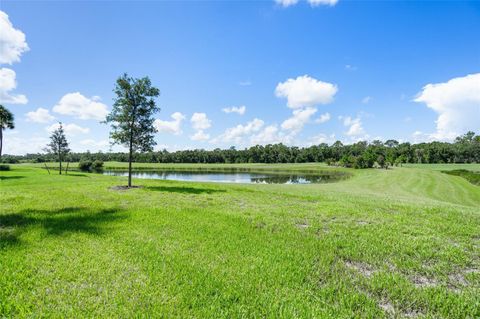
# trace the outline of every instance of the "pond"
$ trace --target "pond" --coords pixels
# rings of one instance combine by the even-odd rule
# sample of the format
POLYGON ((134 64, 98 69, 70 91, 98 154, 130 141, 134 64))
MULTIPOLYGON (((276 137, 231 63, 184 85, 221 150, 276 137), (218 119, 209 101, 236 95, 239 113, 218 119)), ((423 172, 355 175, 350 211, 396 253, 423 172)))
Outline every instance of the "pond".
MULTIPOLYGON (((349 175, 343 172, 327 171, 320 171, 313 173, 291 172, 270 172, 228 171, 205 171, 171 170, 149 170, 145 171, 132 171, 132 178, 184 181, 206 182, 264 184, 300 184, 323 183, 335 182, 347 178, 349 175)), ((103 172, 104 175, 119 176, 128 176, 128 171, 118 170, 107 170, 103 172)))

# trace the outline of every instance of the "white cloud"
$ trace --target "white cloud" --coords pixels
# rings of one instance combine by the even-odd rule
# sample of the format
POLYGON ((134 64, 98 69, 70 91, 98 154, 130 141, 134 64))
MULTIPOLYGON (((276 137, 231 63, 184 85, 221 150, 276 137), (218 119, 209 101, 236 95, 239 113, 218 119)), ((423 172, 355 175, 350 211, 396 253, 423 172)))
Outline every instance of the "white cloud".
POLYGON ((307 1, 311 6, 315 6, 324 5, 333 6, 337 4, 338 2, 338 0, 307 0, 307 1))
POLYGON ((302 130, 303 126, 310 120, 311 116, 317 112, 317 108, 308 107, 307 108, 301 109, 297 109, 293 111, 293 116, 283 122, 281 126, 283 130, 290 130, 296 133, 297 133, 302 130))
POLYGON ((428 134, 417 130, 412 135, 412 137, 413 143, 417 144, 418 143, 429 142, 433 141, 433 139, 432 134, 428 134))
POLYGON ((95 96, 90 98, 84 96, 78 92, 70 93, 63 96, 57 104, 53 107, 53 111, 60 114, 73 116, 79 119, 85 120, 92 119, 101 121, 104 120, 108 113, 107 106, 99 101, 99 97, 95 96))
POLYGON ((183 114, 179 112, 176 112, 171 115, 172 121, 166 121, 158 119, 155 120, 154 123, 155 128, 160 132, 169 133, 176 135, 180 135, 182 133, 181 126, 182 121, 186 118, 183 114))
POLYGON ((26 118, 28 122, 43 123, 47 123, 52 121, 56 118, 50 114, 48 109, 40 108, 37 109, 37 110, 26 113, 26 118))
POLYGON ((313 136, 309 139, 310 141, 309 145, 316 145, 324 143, 331 144, 335 142, 336 141, 335 134, 325 135, 327 134, 320 133, 320 134, 313 136))
POLYGON ((243 106, 235 106, 227 107, 222 109, 223 112, 228 114, 229 113, 236 113, 240 115, 242 115, 244 114, 246 110, 246 106, 242 105, 243 106))
POLYGON ((274 144, 279 143, 290 144, 295 134, 294 132, 287 133, 280 131, 276 125, 269 125, 259 132, 257 134, 253 134, 250 138, 250 145, 257 145, 274 144))
POLYGON ((39 153, 43 151, 49 141, 49 139, 45 137, 33 137, 25 138, 17 136, 7 131, 3 134, 5 134, 3 142, 4 144, 4 154, 17 155, 23 155, 29 153, 39 153))
POLYGON ((21 30, 15 29, 9 19, 8 15, 4 12, 0 10, 0 64, 10 64, 20 61, 20 56, 25 52, 29 50, 25 35, 21 30))
POLYGON ((80 147, 77 147, 74 149, 82 151, 86 151, 88 150, 94 152, 101 151, 105 151, 109 149, 110 145, 108 140, 97 140, 99 141, 92 139, 84 139, 79 142, 80 147))
POLYGON ((337 86, 333 84, 317 80, 307 75, 300 76, 295 79, 291 78, 284 82, 277 85, 275 92, 277 97, 283 97, 287 98, 287 104, 289 107, 294 109, 304 107, 314 106, 320 104, 327 104, 332 102, 334 97, 338 90, 337 86))
POLYGON ((264 121, 256 118, 244 125, 240 124, 234 127, 228 128, 224 133, 212 140, 212 143, 225 142, 232 142, 241 143, 244 137, 260 130, 264 126, 264 121))
POLYGON ((476 73, 461 77, 454 78, 444 83, 427 84, 414 100, 416 102, 422 102, 438 114, 436 122, 436 132, 430 135, 435 139, 446 140, 451 140, 460 135, 468 131, 480 131, 480 73, 476 73))
POLYGON ((204 141, 209 139, 210 137, 210 135, 202 130, 199 130, 195 132, 196 133, 189 138, 194 141, 204 141))
POLYGON ((24 104, 28 103, 28 98, 24 95, 19 95, 11 94, 10 91, 14 90, 17 86, 16 78, 16 74, 13 70, 6 68, 0 68, 0 103, 13 104, 24 104))
POLYGON ((345 67, 346 70, 349 71, 356 71, 358 68, 357 67, 350 64, 346 64, 345 67))
POLYGON ((243 86, 248 86, 252 85, 251 81, 242 81, 238 83, 240 84, 238 85, 243 86))
POLYGON ((357 118, 354 119, 349 116, 345 117, 339 117, 340 120, 343 120, 343 125, 347 127, 348 127, 348 129, 345 133, 345 135, 352 137, 365 136, 365 131, 362 125, 361 119, 357 117, 357 118))
POLYGON ((192 127, 196 130, 203 130, 207 129, 211 127, 211 119, 210 121, 205 113, 194 113, 191 118, 190 121, 192 123, 192 127))
POLYGON ((331 118, 331 117, 330 113, 326 112, 328 113, 321 114, 320 117, 315 120, 315 123, 320 123, 318 124, 324 123, 330 120, 331 118))
MULTIPOLYGON (((82 127, 76 124, 72 123, 70 124, 62 124, 64 130, 66 135, 73 136, 77 135, 78 134, 86 134, 90 132, 90 129, 86 127, 82 127)), ((59 123, 55 123, 45 128, 50 133, 59 128, 59 123)))
POLYGON ((371 100, 372 98, 369 96, 364 97, 361 101, 362 103, 363 104, 368 104, 371 100))
POLYGON ((299 0, 275 0, 275 2, 283 7, 287 7, 297 4, 299 0))

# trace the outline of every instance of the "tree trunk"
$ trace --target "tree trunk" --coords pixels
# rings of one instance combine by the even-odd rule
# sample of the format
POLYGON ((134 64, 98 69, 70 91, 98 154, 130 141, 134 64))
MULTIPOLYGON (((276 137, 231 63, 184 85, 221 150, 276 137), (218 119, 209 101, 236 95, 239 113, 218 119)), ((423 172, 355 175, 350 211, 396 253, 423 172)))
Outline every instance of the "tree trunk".
POLYGON ((3 141, 3 130, 0 126, 0 159, 2 155, 3 141))
POLYGON ((62 160, 60 155, 59 157, 59 173, 61 176, 62 172, 62 160))
POLYGON ((129 154, 129 160, 128 177, 128 187, 132 187, 131 178, 132 180, 131 174, 132 176, 132 151, 133 137, 133 133, 131 133, 130 137, 129 154))

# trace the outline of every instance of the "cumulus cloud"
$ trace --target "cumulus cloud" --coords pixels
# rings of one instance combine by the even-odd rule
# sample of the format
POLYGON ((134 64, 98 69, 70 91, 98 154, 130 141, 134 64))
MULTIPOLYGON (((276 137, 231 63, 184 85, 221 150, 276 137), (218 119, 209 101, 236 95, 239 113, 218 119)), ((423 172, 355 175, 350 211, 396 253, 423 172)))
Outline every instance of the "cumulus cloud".
POLYGON ((25 95, 17 94, 13 94, 10 92, 17 88, 16 74, 13 70, 6 68, 0 68, 0 103, 13 104, 24 104, 28 103, 28 99, 25 95))
POLYGON ((365 131, 362 125, 361 119, 359 117, 355 118, 353 118, 349 116, 345 117, 339 117, 339 119, 343 121, 343 125, 347 127, 348 127, 348 129, 345 133, 345 135, 352 137, 366 136, 365 131))
POLYGON ((8 130, 6 133, 5 131, 4 146, 4 154, 15 155, 24 155, 28 153, 39 153, 43 151, 49 141, 49 139, 45 137, 39 137, 35 136, 26 138, 14 135, 15 132, 10 133, 8 130))
POLYGON ((182 121, 186 119, 186 118, 183 114, 179 112, 174 112, 176 113, 171 114, 172 121, 166 121, 158 119, 154 120, 154 125, 158 132, 170 133, 175 135, 179 135, 182 133, 181 126, 182 121))
POLYGON ((242 105, 243 106, 235 106, 227 107, 222 109, 223 112, 228 114, 229 113, 236 113, 240 115, 242 115, 244 114, 246 110, 246 106, 242 105))
POLYGON ((324 123, 330 120, 331 118, 331 117, 330 113, 326 112, 328 113, 321 114, 320 117, 315 120, 315 123, 320 123, 318 124, 324 123))
POLYGON ((325 143, 327 144, 331 144, 335 142, 335 134, 331 134, 329 135, 321 133, 320 134, 313 136, 309 139, 309 145, 316 145, 325 143))
POLYGON ((276 88, 275 91, 276 96, 286 98, 288 107, 295 109, 305 107, 311 107, 320 104, 328 104, 332 102, 334 97, 338 90, 336 85, 326 82, 320 81, 307 75, 296 77, 295 79, 291 78, 284 82, 279 83, 276 88))
POLYGON ((43 123, 47 123, 52 121, 56 118, 55 117, 51 115, 48 109, 40 108, 37 109, 37 110, 26 113, 26 119, 28 122, 43 123))
POLYGON ((209 139, 211 136, 203 131, 211 127, 211 119, 210 121, 205 113, 194 113, 191 118, 190 121, 192 125, 192 127, 196 132, 192 135, 190 137, 191 140, 196 141, 204 141, 209 139))
POLYGON ((431 109, 438 114, 436 122, 436 131, 430 136, 435 139, 446 140, 451 140, 460 135, 468 131, 480 131, 480 72, 462 77, 453 78, 446 82, 426 85, 414 100, 416 102, 425 103, 427 107, 431 109))
POLYGON ((292 141, 295 134, 291 132, 289 133, 282 132, 276 125, 269 125, 261 130, 259 133, 253 134, 250 138, 250 145, 257 145, 274 144, 279 143, 290 144, 292 141))
POLYGON ((76 148, 83 151, 104 151, 109 148, 110 145, 108 140, 100 140, 88 139, 84 139, 79 142, 79 147, 76 148))
POLYGON ((25 52, 29 50, 25 35, 21 30, 15 29, 9 19, 9 17, 4 11, 0 11, 0 64, 10 64, 20 61, 20 56, 25 52))
POLYGON ((203 130, 207 129, 211 127, 211 119, 210 121, 205 113, 194 113, 191 118, 190 121, 192 123, 192 127, 196 130, 203 130))
POLYGON ((196 141, 205 141, 209 139, 210 137, 210 135, 202 130, 197 130, 194 135, 190 136, 191 140, 196 141))
POLYGON ((57 104, 53 107, 53 111, 60 114, 73 116, 79 119, 85 120, 92 119, 101 121, 104 120, 108 113, 107 106, 99 101, 99 97, 95 96, 90 98, 84 96, 78 92, 70 93, 63 96, 57 104))
POLYGON ((413 143, 418 144, 416 143, 430 142, 434 139, 433 138, 431 134, 429 134, 416 130, 412 135, 412 139, 413 143))
POLYGON ((232 142, 241 143, 243 138, 255 132, 257 132, 264 126, 264 121, 256 118, 249 122, 244 125, 240 124, 234 127, 229 128, 222 134, 213 140, 212 141, 213 143, 222 142, 232 142))
POLYGON ((297 109, 293 111, 293 116, 283 122, 281 126, 283 130, 289 130, 293 132, 297 133, 302 130, 303 126, 310 120, 311 116, 317 112, 317 108, 308 107, 307 108, 301 109, 297 109))
MULTIPOLYGON (((62 124, 64 130, 66 135, 73 136, 80 134, 86 134, 90 132, 90 129, 86 127, 82 127, 76 124, 72 123, 70 124, 62 124)), ((59 123, 55 123, 45 128, 50 133, 59 128, 59 123)))

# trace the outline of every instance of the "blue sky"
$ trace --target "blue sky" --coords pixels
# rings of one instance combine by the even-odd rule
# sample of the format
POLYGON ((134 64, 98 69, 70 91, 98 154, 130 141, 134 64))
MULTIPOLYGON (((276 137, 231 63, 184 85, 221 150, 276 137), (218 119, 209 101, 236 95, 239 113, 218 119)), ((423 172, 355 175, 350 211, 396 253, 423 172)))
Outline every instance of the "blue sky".
POLYGON ((365 140, 394 138, 403 141, 449 140, 467 130, 480 131, 480 2, 424 2, 315 0, 305 1, 284 1, 116 2, 0 1, 0 102, 16 115, 16 129, 7 133, 5 139, 5 153, 16 154, 41 151, 48 141, 49 132, 59 120, 66 125, 71 148, 76 151, 108 149, 108 126, 98 123, 112 105, 114 80, 124 72, 135 77, 149 76, 162 93, 157 103, 162 109, 157 116, 157 149, 214 148, 240 147, 278 142, 302 146, 338 140, 348 143, 365 140))

